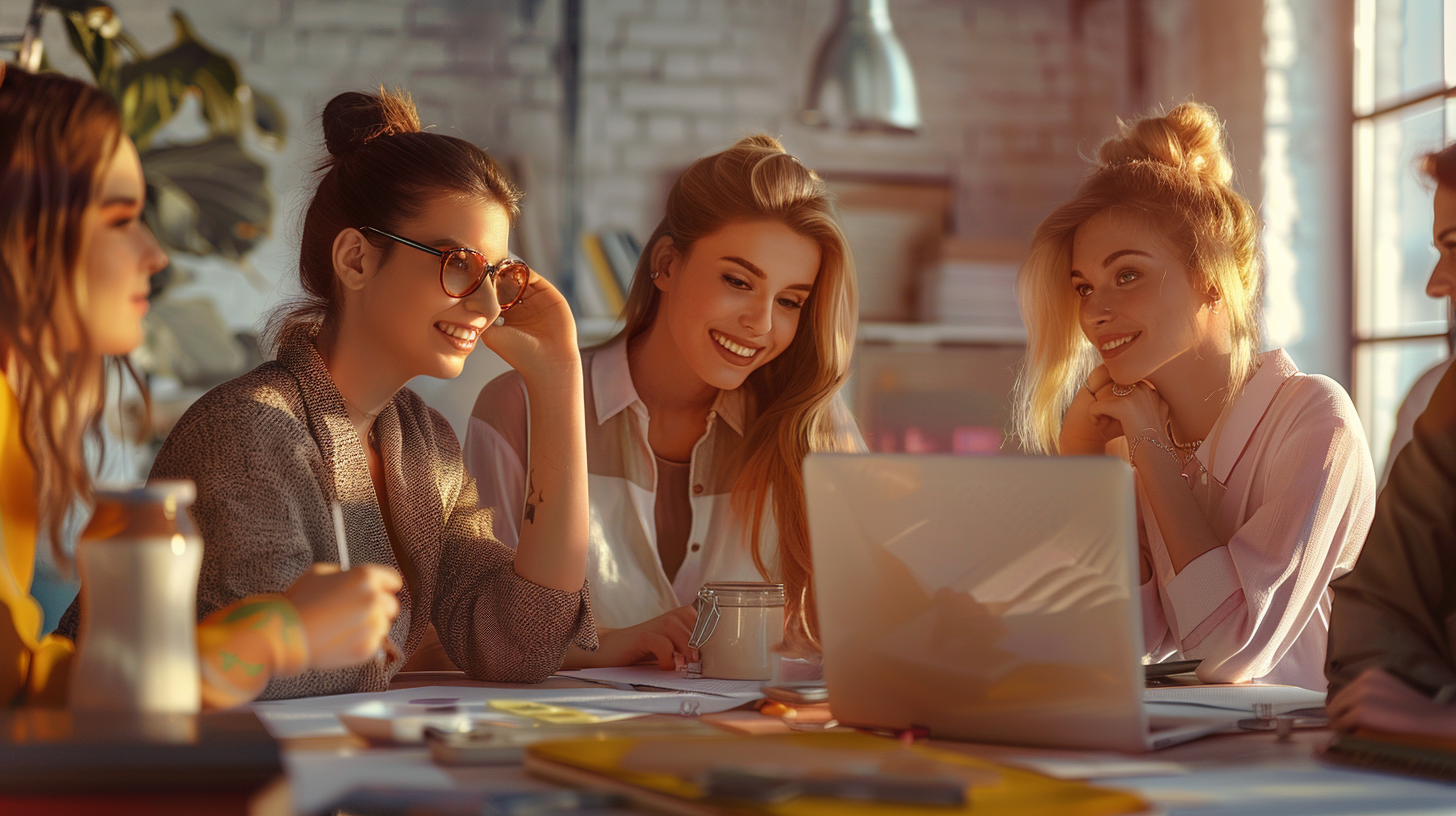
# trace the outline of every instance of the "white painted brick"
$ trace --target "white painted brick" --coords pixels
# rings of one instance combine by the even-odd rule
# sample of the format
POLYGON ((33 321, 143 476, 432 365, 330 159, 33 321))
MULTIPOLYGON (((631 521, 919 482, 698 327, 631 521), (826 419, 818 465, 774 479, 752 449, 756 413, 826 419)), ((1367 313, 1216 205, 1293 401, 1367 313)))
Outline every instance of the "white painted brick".
POLYGON ((727 32, 720 28, 700 25, 658 21, 654 19, 645 19, 629 22, 627 29, 627 44, 635 46, 677 48, 714 46, 724 42, 727 32))
POLYGON ((647 12, 648 5, 647 0, 589 0, 585 6, 589 15, 601 14, 604 18, 640 16, 647 12))
POLYGON ((512 70, 522 74, 549 73, 553 71, 552 54, 551 50, 547 45, 540 43, 510 45, 507 51, 507 61, 512 70))
POLYGON ((748 60, 738 51, 718 51, 703 55, 702 59, 705 73, 711 77, 729 79, 738 78, 749 72, 748 60))
POLYGON ((351 64, 356 56, 356 51, 352 37, 346 34, 326 31, 313 31, 303 30, 298 32, 295 41, 296 52, 294 61, 299 65, 322 66, 339 66, 351 64))
POLYGON ((704 116, 698 116, 694 118, 692 129, 692 138, 696 143, 710 145, 727 144, 740 135, 741 128, 730 125, 730 120, 722 117, 704 116))
POLYGON ((647 74, 652 68, 656 57, 656 52, 648 48, 627 46, 619 49, 613 58, 613 66, 618 74, 629 75, 647 74))
MULTIPOLYGON (((673 18, 691 18, 697 9, 697 2, 693 0, 654 0, 652 8, 652 15, 658 19, 673 18)), ((723 2, 723 0, 710 0, 710 5, 714 2, 723 2)))
POLYGON ((292 65, 298 61, 298 35, 290 29, 277 29, 264 32, 262 36, 262 43, 257 61, 264 64, 285 65, 292 65))
POLYGON ((622 107, 631 110, 693 112, 717 112, 723 110, 726 94, 722 88, 714 86, 688 86, 670 85, 646 82, 629 82, 622 85, 620 90, 622 107))
POLYGON ((782 89, 769 87, 735 87, 730 91, 732 108, 736 112, 758 113, 778 111, 791 104, 788 94, 782 89))
POLYGON ((406 10, 410 4, 399 0, 353 0, 349 2, 325 2, 321 0, 296 0, 292 4, 291 25, 303 28, 399 29, 406 19, 406 10))
POLYGON ((599 122, 604 136, 614 142, 622 142, 639 138, 641 133, 641 129, 638 116, 614 113, 602 117, 599 122))
POLYGON ((523 81, 524 97, 523 101, 529 104, 545 106, 561 106, 563 97, 563 90, 559 79, 553 76, 542 76, 526 77, 523 81))
POLYGON ((647 124, 647 130, 648 138, 654 143, 675 145, 683 143, 687 139, 688 131, 687 124, 684 118, 677 115, 660 114, 649 116, 647 124))
POLYGON ((699 79, 703 73, 701 62, 697 56, 691 53, 678 52, 664 54, 662 65, 662 76, 669 81, 690 81, 699 79))

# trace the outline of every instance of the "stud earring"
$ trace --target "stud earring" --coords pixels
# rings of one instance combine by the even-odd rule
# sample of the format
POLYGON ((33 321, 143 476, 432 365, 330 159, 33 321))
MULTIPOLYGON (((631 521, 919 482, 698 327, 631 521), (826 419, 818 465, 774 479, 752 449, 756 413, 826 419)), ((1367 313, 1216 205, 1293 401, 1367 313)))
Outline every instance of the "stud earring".
POLYGON ((659 276, 659 272, 655 270, 650 273, 650 279, 656 280, 659 276))

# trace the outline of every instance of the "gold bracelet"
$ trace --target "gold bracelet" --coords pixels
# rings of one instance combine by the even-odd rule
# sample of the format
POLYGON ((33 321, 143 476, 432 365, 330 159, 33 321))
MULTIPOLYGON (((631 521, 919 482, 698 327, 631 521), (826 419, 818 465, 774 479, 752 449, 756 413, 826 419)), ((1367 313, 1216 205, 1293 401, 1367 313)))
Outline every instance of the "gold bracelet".
POLYGON ((1135 437, 1129 447, 1129 461, 1133 462, 1136 451, 1140 443, 1146 441, 1169 455, 1181 471, 1183 467, 1183 464, 1174 451, 1164 445, 1154 437, 1146 435, 1140 435, 1135 437))

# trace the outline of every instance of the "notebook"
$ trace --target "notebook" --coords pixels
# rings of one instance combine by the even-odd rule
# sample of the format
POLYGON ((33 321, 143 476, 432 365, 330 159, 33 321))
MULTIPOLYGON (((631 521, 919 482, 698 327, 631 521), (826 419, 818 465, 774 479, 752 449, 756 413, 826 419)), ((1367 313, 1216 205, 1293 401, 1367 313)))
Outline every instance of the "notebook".
POLYGON ((853 733, 826 733, 762 736, 725 736, 692 738, 592 740, 543 743, 527 748, 526 771, 560 783, 625 794, 637 805, 657 812, 687 814, 759 813, 780 816, 816 816, 848 812, 891 815, 900 814, 1016 814, 1020 816, 1106 816, 1144 811, 1148 804, 1134 794, 1046 776, 968 756, 916 745, 907 747, 894 740, 853 733), (862 801, 804 795, 778 804, 708 800, 701 782, 708 771, 725 767, 767 765, 777 768, 800 765, 841 768, 888 763, 932 763, 944 772, 965 778, 968 789, 964 806, 934 806, 862 801))
POLYGON ((251 790, 265 787, 284 775, 279 747, 255 715, 245 710, 194 715, 75 712, 64 709, 24 708, 0 712, 0 789, 5 797, 23 794, 50 795, 109 794, 155 791, 251 790))
POLYGON ((1445 782, 1456 782, 1456 740, 1429 737, 1361 731, 1351 734, 1340 734, 1335 736, 1320 754, 1323 758, 1339 763, 1433 779, 1445 782))

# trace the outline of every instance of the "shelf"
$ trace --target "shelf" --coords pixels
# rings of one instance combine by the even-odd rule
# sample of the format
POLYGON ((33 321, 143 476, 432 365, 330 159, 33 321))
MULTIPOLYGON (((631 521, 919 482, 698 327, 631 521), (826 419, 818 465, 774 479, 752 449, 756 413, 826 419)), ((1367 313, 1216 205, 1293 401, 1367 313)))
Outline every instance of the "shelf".
POLYGON ((967 324, 863 322, 858 326, 858 341, 864 343, 911 345, 1025 345, 1026 334, 1023 326, 991 326, 967 324))
MULTIPOLYGON (((991 326, 963 324, 863 322, 859 324, 857 340, 862 343, 905 345, 1024 345, 1027 339, 1023 326, 991 326)), ((581 343, 587 345, 605 340, 621 328, 621 320, 599 317, 583 317, 577 319, 578 336, 581 343)))

